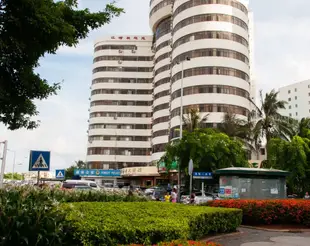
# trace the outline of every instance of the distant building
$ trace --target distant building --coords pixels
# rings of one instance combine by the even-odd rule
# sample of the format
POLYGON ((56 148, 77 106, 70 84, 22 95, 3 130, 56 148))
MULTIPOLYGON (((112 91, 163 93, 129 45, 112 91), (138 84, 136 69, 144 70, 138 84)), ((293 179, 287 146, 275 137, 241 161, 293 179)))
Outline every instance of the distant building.
POLYGON ((296 119, 300 119, 306 117, 310 117, 310 80, 306 80, 301 82, 295 83, 284 87, 280 87, 278 97, 279 95, 279 100, 283 100, 287 102, 286 107, 286 109, 279 111, 282 115, 291 117, 296 119))

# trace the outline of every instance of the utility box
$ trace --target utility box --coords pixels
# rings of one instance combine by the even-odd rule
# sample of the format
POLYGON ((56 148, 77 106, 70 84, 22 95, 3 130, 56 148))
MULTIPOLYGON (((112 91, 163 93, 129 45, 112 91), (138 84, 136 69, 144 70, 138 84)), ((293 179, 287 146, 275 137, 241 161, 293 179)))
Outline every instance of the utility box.
POLYGON ((249 168, 237 168, 233 167, 231 168, 219 169, 214 172, 219 178, 219 197, 222 198, 249 199, 282 199, 287 198, 286 189, 286 178, 289 174, 289 172, 273 169, 249 168))

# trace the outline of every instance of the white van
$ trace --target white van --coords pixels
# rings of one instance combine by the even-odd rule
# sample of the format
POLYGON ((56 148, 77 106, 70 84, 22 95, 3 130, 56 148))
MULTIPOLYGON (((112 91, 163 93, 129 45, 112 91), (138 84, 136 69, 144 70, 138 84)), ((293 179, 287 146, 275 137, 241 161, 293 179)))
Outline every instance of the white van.
POLYGON ((63 182, 62 187, 62 188, 67 189, 72 189, 77 187, 86 186, 87 186, 93 189, 98 190, 100 189, 96 183, 97 182, 86 180, 67 180, 63 182))

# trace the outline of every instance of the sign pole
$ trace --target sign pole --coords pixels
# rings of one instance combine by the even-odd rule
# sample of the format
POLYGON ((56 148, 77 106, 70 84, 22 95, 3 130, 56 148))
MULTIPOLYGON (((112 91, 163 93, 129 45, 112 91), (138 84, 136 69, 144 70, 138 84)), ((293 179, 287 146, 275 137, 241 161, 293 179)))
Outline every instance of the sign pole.
POLYGON ((37 183, 39 187, 40 175, 40 171, 38 171, 37 183))
POLYGON ((192 181, 193 167, 193 161, 194 160, 190 159, 188 167, 188 171, 190 178, 190 187, 189 194, 191 197, 192 191, 192 181))
POLYGON ((6 139, 3 143, 4 144, 3 153, 1 160, 2 160, 1 166, 0 181, 0 188, 3 188, 4 173, 5 169, 6 159, 7 149, 7 145, 8 143, 6 139))

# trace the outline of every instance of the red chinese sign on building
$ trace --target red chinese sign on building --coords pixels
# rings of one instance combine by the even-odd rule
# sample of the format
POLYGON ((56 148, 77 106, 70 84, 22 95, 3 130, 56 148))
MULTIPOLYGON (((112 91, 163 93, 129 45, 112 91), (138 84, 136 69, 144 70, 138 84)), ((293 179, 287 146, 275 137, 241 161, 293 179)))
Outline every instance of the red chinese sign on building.
MULTIPOLYGON (((140 40, 138 39, 142 40, 146 40, 146 37, 138 37, 134 36, 136 37, 131 37, 127 36, 126 39, 127 40, 140 40)), ((111 39, 119 39, 120 40, 125 39, 125 37, 119 36, 120 37, 111 36, 111 39)))

